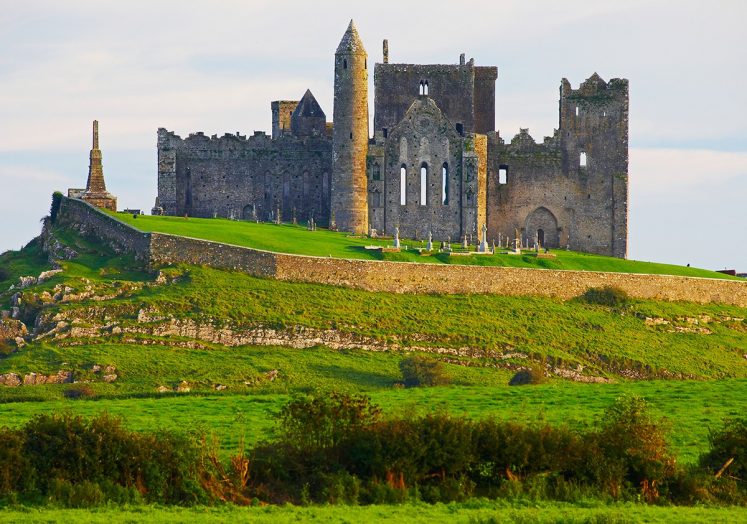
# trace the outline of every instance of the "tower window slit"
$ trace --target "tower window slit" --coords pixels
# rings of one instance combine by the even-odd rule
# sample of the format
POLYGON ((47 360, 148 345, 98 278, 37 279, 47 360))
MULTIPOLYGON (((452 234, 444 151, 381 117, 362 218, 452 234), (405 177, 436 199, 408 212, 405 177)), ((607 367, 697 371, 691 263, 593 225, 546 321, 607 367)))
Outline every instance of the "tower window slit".
POLYGON ((508 165, 501 165, 499 166, 498 177, 498 184, 503 185, 507 184, 508 165))
POLYGON ((400 204, 404 206, 406 203, 406 168, 403 164, 400 169, 400 204))
POLYGON ((423 163, 420 169, 420 205, 424 207, 427 203, 427 164, 423 163))
POLYGON ((587 156, 586 152, 581 151, 580 153, 579 160, 579 166, 582 167, 586 167, 587 165, 587 156))
POLYGON ((449 201, 449 186, 448 167, 448 163, 444 163, 442 167, 442 189, 441 193, 442 199, 442 205, 448 205, 449 201))

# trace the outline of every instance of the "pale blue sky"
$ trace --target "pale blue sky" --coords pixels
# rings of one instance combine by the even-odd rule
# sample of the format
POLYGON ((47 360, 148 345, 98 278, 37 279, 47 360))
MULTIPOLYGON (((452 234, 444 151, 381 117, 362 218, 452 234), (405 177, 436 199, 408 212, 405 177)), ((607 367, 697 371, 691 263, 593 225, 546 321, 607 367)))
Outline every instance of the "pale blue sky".
POLYGON ((479 64, 498 66, 496 126, 507 139, 526 126, 537 141, 557 127, 558 87, 563 76, 575 86, 596 71, 605 79, 624 76, 630 80, 630 258, 746 271, 747 171, 747 3, 740 1, 685 2, 681 1, 567 2, 485 1, 374 2, 192 1, 64 2, 6 2, 0 13, 0 212, 0 251, 21 246, 39 232, 39 219, 48 212, 51 191, 86 185, 91 120, 99 119, 107 187, 119 197, 119 206, 150 209, 156 194, 156 129, 163 126, 181 135, 200 130, 209 134, 270 129, 270 100, 299 98, 310 87, 331 120, 333 54, 350 18, 354 18, 371 60, 381 61, 381 39, 389 38, 391 62, 456 63, 461 52, 479 64))

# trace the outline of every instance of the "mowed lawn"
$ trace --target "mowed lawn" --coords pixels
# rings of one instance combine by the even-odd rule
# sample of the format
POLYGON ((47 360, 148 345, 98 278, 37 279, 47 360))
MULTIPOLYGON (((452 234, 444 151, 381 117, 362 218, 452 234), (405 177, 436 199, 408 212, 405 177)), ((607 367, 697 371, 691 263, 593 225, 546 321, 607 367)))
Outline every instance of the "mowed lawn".
MULTIPOLYGON (((734 278, 714 271, 668 264, 628 260, 563 250, 553 250, 556 259, 537 258, 530 249, 519 256, 499 253, 488 256, 451 256, 435 253, 429 256, 421 256, 415 249, 426 247, 425 240, 402 239, 402 251, 398 253, 381 253, 375 250, 366 250, 365 246, 385 246, 393 244, 391 240, 374 239, 321 229, 311 232, 303 225, 258 223, 217 218, 213 219, 139 215, 136 219, 131 214, 117 213, 112 216, 145 232, 158 232, 184 236, 270 251, 315 256, 408 262, 441 263, 570 270, 604 271, 634 273, 661 274, 714 278, 734 278)), ((455 250, 459 248, 459 239, 452 239, 455 250)))

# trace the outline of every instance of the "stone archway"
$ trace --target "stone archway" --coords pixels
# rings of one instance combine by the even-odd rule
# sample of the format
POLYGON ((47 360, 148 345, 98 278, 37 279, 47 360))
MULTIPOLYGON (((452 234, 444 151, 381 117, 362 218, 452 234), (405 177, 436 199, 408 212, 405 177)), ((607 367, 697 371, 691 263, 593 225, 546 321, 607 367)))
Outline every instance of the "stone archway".
POLYGON ((247 205, 243 208, 241 216, 242 220, 254 220, 256 216, 256 212, 255 208, 253 204, 248 204, 250 205, 247 205))
POLYGON ((525 230, 530 243, 539 237, 543 247, 554 248, 558 248, 560 243, 557 220, 553 213, 544 207, 539 207, 530 213, 527 217, 525 223, 525 230))

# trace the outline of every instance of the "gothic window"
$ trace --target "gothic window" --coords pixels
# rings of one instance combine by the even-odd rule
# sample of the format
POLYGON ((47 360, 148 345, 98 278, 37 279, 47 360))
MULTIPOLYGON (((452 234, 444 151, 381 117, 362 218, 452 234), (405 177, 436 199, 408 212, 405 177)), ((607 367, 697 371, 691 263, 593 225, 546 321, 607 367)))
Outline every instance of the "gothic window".
POLYGON ((400 169, 400 205, 406 205, 407 202, 406 197, 406 168, 403 164, 400 169))
POLYGON ((425 81, 424 84, 424 89, 423 94, 427 96, 429 93, 428 81, 425 81))
POLYGON ((419 95, 423 95, 424 93, 424 82, 421 80, 419 84, 419 95))
POLYGON ((427 163, 422 163, 420 170, 420 205, 424 207, 427 203, 427 163))
POLYGON ((380 167, 378 163, 374 163, 372 170, 372 180, 373 180, 377 181, 381 179, 380 172, 380 167))
POLYGON ((442 167, 442 202, 443 205, 449 205, 449 182, 448 163, 445 162, 442 167))

